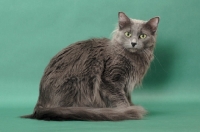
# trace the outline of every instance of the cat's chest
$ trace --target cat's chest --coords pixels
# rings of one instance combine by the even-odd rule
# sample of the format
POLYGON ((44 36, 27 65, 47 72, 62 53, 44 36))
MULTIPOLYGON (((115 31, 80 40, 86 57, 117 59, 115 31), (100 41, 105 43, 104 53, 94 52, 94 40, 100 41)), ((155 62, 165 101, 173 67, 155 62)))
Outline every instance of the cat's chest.
POLYGON ((141 62, 144 60, 135 60, 131 58, 131 59, 126 56, 120 55, 113 58, 109 58, 106 66, 107 66, 105 70, 107 80, 109 80, 116 84, 117 84, 125 88, 128 93, 132 92, 135 86, 135 85, 140 84, 146 71, 146 69, 145 62, 141 62))

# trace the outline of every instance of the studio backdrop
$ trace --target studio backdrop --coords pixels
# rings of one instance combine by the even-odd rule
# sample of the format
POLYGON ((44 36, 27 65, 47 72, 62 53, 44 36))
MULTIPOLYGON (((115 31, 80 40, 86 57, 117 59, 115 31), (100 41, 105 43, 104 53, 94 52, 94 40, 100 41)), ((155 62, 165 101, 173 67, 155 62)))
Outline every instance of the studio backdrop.
POLYGON ((149 131, 155 132, 168 131, 180 131, 184 132, 199 131, 200 115, 200 54, 200 0, 115 0, 1 0, 0 3, 0 116, 0 131, 5 132, 18 131, 22 132, 37 131, 102 131, 107 132, 116 131, 138 131, 142 132, 149 131), (70 44, 78 41, 96 37, 100 38, 104 37, 111 38, 112 31, 115 29, 118 19, 118 11, 123 11, 130 17, 135 19, 148 20, 153 17, 160 16, 160 21, 157 33, 157 41, 154 60, 141 86, 135 89, 132 93, 134 104, 141 105, 149 111, 146 117, 142 120, 135 120, 115 122, 83 122, 85 121, 49 122, 18 118, 19 116, 32 113, 34 107, 37 101, 39 90, 39 84, 44 70, 52 57, 61 50, 70 44))

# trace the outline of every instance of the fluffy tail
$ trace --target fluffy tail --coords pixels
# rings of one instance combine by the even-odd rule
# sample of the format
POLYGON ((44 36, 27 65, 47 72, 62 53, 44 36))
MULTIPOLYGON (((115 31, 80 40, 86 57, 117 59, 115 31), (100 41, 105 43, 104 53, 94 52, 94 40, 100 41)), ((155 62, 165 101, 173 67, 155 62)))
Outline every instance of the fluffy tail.
POLYGON ((141 119, 146 112, 142 107, 138 106, 129 106, 131 107, 121 108, 99 108, 81 107, 68 107, 46 108, 42 108, 38 109, 31 115, 22 116, 22 118, 29 118, 43 120, 77 120, 104 121, 116 121, 120 120, 137 119, 141 119))

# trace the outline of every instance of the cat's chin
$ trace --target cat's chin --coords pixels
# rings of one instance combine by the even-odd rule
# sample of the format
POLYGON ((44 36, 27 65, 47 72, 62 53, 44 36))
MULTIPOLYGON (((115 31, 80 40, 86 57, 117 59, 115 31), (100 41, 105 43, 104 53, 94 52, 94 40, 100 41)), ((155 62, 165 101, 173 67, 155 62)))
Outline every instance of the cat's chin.
POLYGON ((140 52, 140 50, 135 48, 127 48, 128 51, 132 53, 140 52))

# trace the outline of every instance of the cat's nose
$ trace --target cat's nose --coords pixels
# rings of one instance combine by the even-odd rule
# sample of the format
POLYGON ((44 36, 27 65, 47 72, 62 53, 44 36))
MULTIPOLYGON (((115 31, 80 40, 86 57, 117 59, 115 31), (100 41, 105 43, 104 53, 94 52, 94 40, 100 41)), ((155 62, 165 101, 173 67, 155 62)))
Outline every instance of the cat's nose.
POLYGON ((131 42, 132 47, 133 47, 138 43, 133 42, 131 42))

